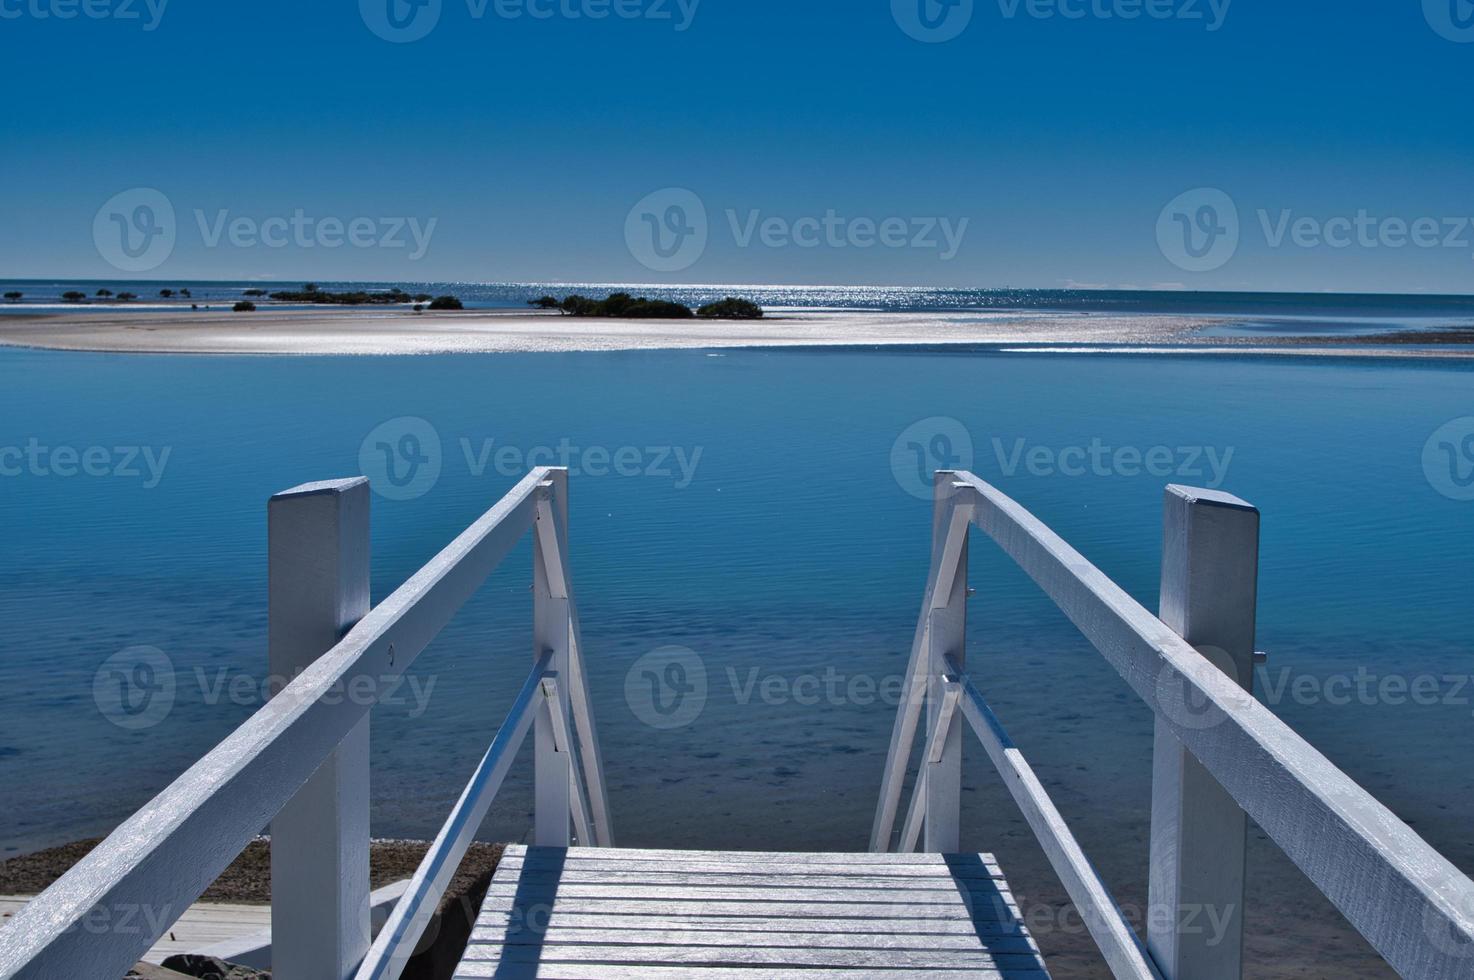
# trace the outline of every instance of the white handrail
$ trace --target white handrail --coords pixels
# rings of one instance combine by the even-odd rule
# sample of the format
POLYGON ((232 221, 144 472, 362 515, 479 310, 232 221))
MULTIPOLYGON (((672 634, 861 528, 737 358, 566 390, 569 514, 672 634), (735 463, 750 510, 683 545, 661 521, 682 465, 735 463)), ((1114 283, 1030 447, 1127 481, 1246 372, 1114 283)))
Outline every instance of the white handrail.
POLYGON ((962 697, 961 709, 1026 819, 1115 976, 1147 980, 1162 980, 1162 975, 1052 801, 1038 778, 969 677, 961 678, 962 697))
POLYGON ((381 931, 355 976, 355 980, 392 980, 398 978, 433 916, 444 893, 469 848, 532 725, 541 686, 547 674, 552 656, 546 654, 532 671, 491 744, 381 931))
POLYGON ((945 536, 934 548, 920 617, 916 627, 880 792, 880 799, 872 830, 870 850, 880 852, 889 850, 899 806, 907 764, 911 756, 918 722, 925 701, 930 660, 931 615, 939 597, 950 593, 956 567, 972 518, 970 495, 962 498, 952 494, 947 500, 944 522, 945 536))
POLYGON ((583 773, 583 786, 575 782, 576 790, 583 795, 590 813, 590 826, 580 833, 591 835, 579 842, 605 847, 614 847, 613 830, 605 781, 601 746, 596 729, 583 662, 583 646, 579 616, 568 558, 560 544, 566 537, 566 529, 561 526, 558 508, 552 506, 552 500, 546 497, 539 502, 538 512, 541 519, 535 522, 537 545, 543 552, 545 565, 555 576, 554 595, 568 600, 571 638, 569 664, 569 707, 579 750, 578 754, 583 773))
MULTIPOLYGON (((119 977, 145 954, 159 936, 149 929, 105 930, 84 927, 85 921, 157 922, 160 933, 186 910, 275 816, 373 706, 362 699, 336 696, 343 690, 387 691, 532 527, 548 481, 563 472, 545 467, 532 471, 486 513, 384 601, 367 613, 344 637, 229 736, 130 818, 49 888, 18 911, 0 935, 0 978, 119 977), (355 684, 358 678, 373 678, 378 684, 355 684)), ((609 843, 607 803, 579 655, 573 656, 575 723, 587 775, 592 764, 604 843, 609 843)), ((566 584, 567 563, 559 548, 557 565, 566 584)))
MULTIPOLYGON (((972 500, 972 518, 1045 592, 1237 803, 1295 862, 1393 968, 1405 976, 1438 980, 1469 977, 1474 971, 1474 882, 1223 672, 1020 505, 969 472, 937 475, 972 500), (1203 724, 1205 705, 1212 723, 1203 724)), ((877 815, 875 846, 889 849, 889 817, 895 806, 890 791, 904 776, 919 708, 903 697, 877 815)), ((925 641, 925 619, 940 575, 939 558, 953 549, 934 546, 933 568, 910 673, 933 670, 925 641)), ((1002 733, 988 724, 982 700, 963 700, 978 732, 1002 733)), ((1101 914, 1100 896, 1086 896, 1096 912, 1101 914)), ((1065 870, 1078 875, 1080 867, 1068 863, 1065 870)))

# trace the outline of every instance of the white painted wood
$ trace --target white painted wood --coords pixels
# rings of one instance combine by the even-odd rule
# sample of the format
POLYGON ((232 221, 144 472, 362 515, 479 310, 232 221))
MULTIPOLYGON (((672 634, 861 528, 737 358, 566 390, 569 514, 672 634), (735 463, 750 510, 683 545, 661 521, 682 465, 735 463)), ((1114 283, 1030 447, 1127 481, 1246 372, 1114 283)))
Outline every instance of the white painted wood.
POLYGON ((958 476, 977 492, 976 523, 1034 580, 1250 816, 1267 833, 1400 974, 1425 980, 1468 980, 1474 943, 1474 883, 1387 809, 1187 643, 1016 502, 971 474, 958 476), (1222 721, 1205 725, 1199 704, 1222 721))
MULTIPOLYGON (((556 700, 543 699, 537 712, 534 733, 534 841, 542 846, 567 847, 571 842, 573 759, 571 744, 560 750, 556 743, 555 716, 569 712, 568 686, 555 685, 556 700)), ((550 561, 546 547, 533 548, 533 660, 551 656, 550 670, 561 677, 569 677, 571 649, 571 613, 566 579, 560 561, 550 561)), ((566 554, 566 540, 562 537, 567 520, 567 472, 552 472, 539 488, 534 535, 541 541, 550 536, 557 538, 557 554, 566 554)))
MULTIPOLYGON (((785 911, 770 915, 710 915, 676 914, 668 908, 660 916, 596 912, 578 912, 560 908, 557 917, 558 928, 604 931, 678 927, 682 934, 698 937, 707 932, 756 934, 747 941, 761 943, 777 936, 828 934, 839 935, 861 946, 872 938, 903 934, 922 942, 945 941, 958 936, 990 943, 1025 936, 1017 922, 990 921, 956 918, 873 915, 845 918, 842 933, 831 933, 836 920, 825 910, 809 918, 785 911)), ((534 933, 548 928, 535 913, 529 926, 526 912, 485 909, 474 934, 480 942, 513 941, 529 931, 534 933)))
POLYGON ((480 827, 540 709, 540 687, 553 658, 548 653, 534 667, 500 729, 410 881, 402 900, 398 903, 355 974, 355 980, 397 980, 435 914, 441 900, 480 827))
POLYGON ((512 847, 503 854, 456 977, 544 975, 543 971, 567 968, 569 977, 681 976, 813 978, 837 971, 854 980, 891 974, 934 977, 952 975, 1046 978, 1038 947, 1027 933, 1007 884, 991 874, 997 862, 986 855, 754 854, 715 852, 571 850, 512 847), (750 875, 735 883, 730 868, 763 869, 767 873, 750 875), (590 865, 627 870, 579 872, 590 865))
MULTIPOLYGON (((884 865, 845 863, 838 860, 800 864, 780 861, 743 861, 733 862, 703 859, 682 859, 681 868, 712 878, 723 877, 735 879, 789 875, 806 877, 838 875, 863 878, 869 877, 890 880, 905 878, 928 879, 946 865, 941 855, 916 855, 936 858, 936 863, 894 864, 884 865)), ((536 852, 530 855, 503 857, 501 863, 511 869, 523 870, 528 873, 556 870, 568 875, 579 874, 621 876, 637 876, 657 874, 672 874, 665 860, 602 860, 571 856, 556 862, 536 852)), ((1002 878, 1002 872, 994 862, 975 867, 951 869, 954 877, 975 877, 1002 878)))
POLYGON ((963 678, 962 710, 1025 818, 1116 978, 1134 978, 1138 980, 1163 980, 1147 950, 1128 922, 1040 781, 971 680, 963 678))
MULTIPOLYGON (((559 752, 572 752, 575 743, 567 712, 563 711, 557 688, 557 676, 550 673, 544 676, 542 687, 544 699, 552 714, 554 740, 559 752)), ((570 763, 570 785, 571 811, 574 833, 580 846, 593 846, 589 805, 577 766, 570 763)))
POLYGON ((576 600, 570 596, 570 610, 572 618, 572 642, 569 672, 570 676, 569 704, 578 746, 578 756, 583 775, 583 787, 591 825, 588 840, 579 843, 605 847, 615 847, 601 747, 594 718, 583 657, 583 649, 576 600))
POLYGON ((15 915, 0 941, 0 978, 120 977, 279 811, 368 711, 368 707, 331 694, 362 674, 391 680, 401 674, 532 525, 535 493, 550 471, 537 469, 365 618, 331 651, 120 827, 51 887, 15 915), (136 917, 141 909, 163 926, 122 935, 81 927, 86 917, 136 917))
POLYGON ((560 945, 549 942, 534 946, 489 944, 468 947, 461 964, 481 963, 636 963, 656 965, 688 964, 695 966, 763 966, 856 969, 892 968, 922 971, 942 968, 993 969, 1007 975, 1012 969, 1037 969, 1038 959, 1032 952, 995 953, 981 949, 936 951, 928 950, 869 948, 753 947, 741 945, 714 947, 676 944, 647 946, 570 944, 560 945))
MULTIPOLYGON (((621 861, 641 863, 668 861, 688 862, 693 860, 736 864, 767 863, 801 866, 836 863, 857 867, 876 865, 915 867, 949 867, 948 859, 936 854, 907 854, 860 852, 830 852, 800 853, 758 850, 728 851, 693 849, 617 849, 592 851, 585 848, 571 848, 564 853, 558 849, 512 845, 507 848, 504 860, 555 859, 559 861, 621 861)), ((996 868, 996 860, 989 855, 983 855, 983 862, 996 868)))
MULTIPOLYGON (((932 612, 939 601, 945 608, 952 598, 952 588, 944 592, 939 588, 944 577, 943 568, 949 554, 962 560, 968 528, 941 512, 942 502, 937 499, 934 503, 932 556, 921 612, 914 635, 899 706, 888 751, 870 843, 869 851, 882 853, 890 850, 901 796, 928 687, 927 678, 932 666, 930 654, 930 633, 933 622, 932 612), (946 529, 946 540, 938 540, 942 528, 946 529)), ((944 506, 954 507, 963 502, 971 505, 971 498, 952 494, 944 506)), ((956 580, 955 569, 945 574, 956 580)), ((965 594, 966 574, 961 577, 965 594)))
MULTIPOLYGON (((162 941, 150 950, 144 961, 159 964, 168 956, 177 953, 191 953, 218 958, 227 962, 269 971, 271 965, 272 941, 270 926, 270 906, 259 907, 260 926, 250 934, 232 933, 230 937, 205 945, 196 942, 165 945, 162 941)), ((375 935, 381 930, 390 913, 410 884, 408 878, 370 892, 370 919, 375 935)), ((196 910, 213 908, 213 906, 196 904, 168 931, 170 936, 176 935, 181 924, 196 910)))
MULTIPOLYGON (((272 821, 270 853, 272 888, 273 975, 281 980, 347 980, 369 947, 369 718, 366 712, 272 821)), ((370 609, 370 489, 368 480, 361 478, 304 485, 274 496, 268 503, 269 569, 269 675, 284 685, 330 651, 370 609)))
MULTIPOLYGON (((689 930, 684 928, 659 928, 648 922, 638 929, 615 925, 602 928, 555 926, 538 931, 522 930, 509 934, 488 929, 473 932, 469 945, 535 945, 545 942, 552 945, 714 946, 718 947, 751 946, 778 950, 790 948, 855 949, 861 945, 852 932, 799 931, 791 928, 758 936, 750 931, 689 930)), ((865 934, 862 947, 867 950, 976 951, 980 941, 988 952, 1037 954, 1037 945, 1030 939, 1020 935, 985 937, 962 933, 930 935, 907 931, 865 934)))
MULTIPOLYGON (((954 853, 960 851, 961 779, 963 756, 962 726, 942 723, 944 710, 949 717, 945 664, 953 663, 959 671, 966 668, 965 643, 968 589, 968 522, 972 516, 972 495, 966 487, 955 482, 953 473, 944 471, 936 473, 933 542, 939 569, 937 589, 932 597, 925 661, 928 665, 928 728, 938 740, 925 762, 926 801, 923 840, 924 850, 934 853, 954 853)), ((956 692, 952 693, 951 706, 956 704, 956 692)))
MULTIPOLYGON (((536 534, 537 545, 550 576, 550 588, 555 596, 567 599, 570 623, 569 686, 567 696, 577 748, 574 766, 579 767, 584 780, 581 787, 576 777, 572 791, 575 795, 584 794, 591 824, 587 832, 589 836, 580 840, 581 845, 613 846, 612 828, 603 770, 602 752, 594 720, 583 661, 582 637, 567 550, 566 505, 560 508, 553 503, 559 488, 551 483, 545 487, 545 498, 539 501, 536 534)), ((574 819, 579 819, 575 808, 574 819)))
POLYGON ((898 978, 933 980, 1049 980, 1049 974, 1041 970, 1010 970, 1006 972, 981 969, 953 969, 918 971, 908 968, 825 969, 798 968, 702 967, 688 965, 662 966, 651 964, 611 964, 555 963, 515 964, 484 962, 465 964, 455 975, 455 980, 475 980, 479 978, 495 978, 499 980, 860 980, 898 978))
MULTIPOLYGON (((1247 824, 1243 810, 1176 736, 1167 721, 1158 716, 1155 729, 1152 809, 1148 946, 1168 980, 1238 980, 1243 974, 1243 937, 1247 824), (1177 928, 1182 921, 1200 921, 1206 909, 1222 927, 1212 931, 1177 928)), ((1160 619, 1245 690, 1253 689, 1260 514, 1253 506, 1226 493, 1169 485, 1165 494, 1160 619)))
POLYGON ((900 853, 915 853, 918 849, 924 822, 927 797, 926 782, 929 766, 923 765, 919 771, 895 850, 900 853))
POLYGON ((922 762, 897 847, 898 852, 914 853, 919 845, 922 828, 926 820, 929 797, 928 788, 929 774, 933 766, 942 762, 961 688, 953 677, 944 678, 944 692, 940 713, 925 742, 922 762))

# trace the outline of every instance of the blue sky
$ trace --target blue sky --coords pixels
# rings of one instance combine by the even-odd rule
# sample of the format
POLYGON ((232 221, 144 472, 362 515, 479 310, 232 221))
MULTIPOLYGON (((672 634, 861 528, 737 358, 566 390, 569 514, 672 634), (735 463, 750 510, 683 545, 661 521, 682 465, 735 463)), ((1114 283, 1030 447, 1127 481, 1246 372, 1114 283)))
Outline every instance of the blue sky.
MULTIPOLYGON (((1474 58, 1471 0, 1315 2, 1192 0, 986 0, 948 11, 935 0, 702 0, 589 0, 446 0, 418 11, 399 0, 270 1, 112 0, 69 0, 0 0, 0 80, 8 94, 0 120, 0 276, 118 277, 98 241, 113 221, 132 221, 132 189, 156 188, 174 209, 173 243, 148 278, 654 281, 1474 292, 1474 119, 1465 107, 1474 58), (664 270, 625 234, 666 220, 668 197, 632 217, 637 201, 669 188, 689 190, 705 213, 705 244, 664 270), (1238 215, 1238 246, 1195 263, 1168 243, 1202 218, 1200 196, 1164 215, 1170 201, 1198 188, 1219 191, 1238 215), (423 39, 398 44, 380 37, 391 1, 411 28, 434 25, 423 39), (941 44, 917 39, 920 11, 959 35, 941 44), (275 217, 277 233, 299 212, 304 233, 260 241, 275 217), (329 246, 360 218, 359 243, 329 246), (124 217, 93 222, 115 197, 124 217)), ((1226 214, 1198 228, 1219 235, 1226 214)))

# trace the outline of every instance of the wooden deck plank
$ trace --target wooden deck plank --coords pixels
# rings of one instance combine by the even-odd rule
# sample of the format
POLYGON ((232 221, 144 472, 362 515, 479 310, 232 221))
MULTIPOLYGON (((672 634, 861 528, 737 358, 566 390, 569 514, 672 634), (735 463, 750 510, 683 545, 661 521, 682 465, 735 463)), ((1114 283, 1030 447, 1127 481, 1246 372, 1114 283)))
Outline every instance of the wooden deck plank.
POLYGON ((689 964, 700 966, 795 966, 852 969, 867 967, 922 969, 962 968, 1007 970, 1019 967, 1033 967, 1037 962, 1033 952, 995 954, 984 950, 941 950, 829 948, 788 947, 782 948, 740 946, 712 947, 670 945, 570 945, 548 944, 541 946, 480 944, 468 948, 462 962, 536 963, 540 962, 616 964, 621 963, 689 964))
MULTIPOLYGON (((653 916, 605 912, 564 912, 556 916, 556 927, 587 929, 649 929, 673 921, 679 929, 695 934, 705 931, 763 933, 825 933, 841 935, 867 934, 880 935, 903 932, 917 936, 978 935, 1012 936, 1025 934, 1019 923, 977 921, 959 917, 954 919, 904 917, 824 918, 813 919, 793 916, 735 915, 686 915, 652 922, 653 916)), ((513 935, 523 932, 538 932, 555 926, 529 926, 528 916, 518 913, 484 910, 475 927, 485 932, 485 941, 494 941, 497 935, 513 935)))
POLYGON ((1044 980, 1048 975, 1037 947, 1019 920, 1017 906, 995 861, 988 855, 790 854, 752 852, 601 850, 514 847, 507 850, 492 882, 456 977, 611 980, 639 977, 744 980, 749 978, 922 977, 932 980, 952 976, 1004 980, 1044 980))
POLYGON ((454 980, 480 980, 485 977, 500 980, 867 980, 872 977, 919 980, 1051 980, 1044 970, 1010 971, 958 969, 926 970, 874 968, 842 969, 716 967, 706 968, 687 965, 665 966, 650 965, 559 964, 553 963, 523 964, 471 963, 458 968, 454 980))
POLYGON ((602 928, 572 927, 558 925, 541 931, 477 928, 470 937, 470 945, 549 945, 730 946, 743 945, 766 948, 900 949, 923 950, 955 949, 976 950, 980 942, 989 952, 1033 952, 1036 947, 1031 939, 1019 932, 1003 933, 988 938, 961 932, 948 935, 932 935, 903 932, 856 934, 798 930, 792 928, 759 934, 751 931, 632 928, 609 926, 602 928))

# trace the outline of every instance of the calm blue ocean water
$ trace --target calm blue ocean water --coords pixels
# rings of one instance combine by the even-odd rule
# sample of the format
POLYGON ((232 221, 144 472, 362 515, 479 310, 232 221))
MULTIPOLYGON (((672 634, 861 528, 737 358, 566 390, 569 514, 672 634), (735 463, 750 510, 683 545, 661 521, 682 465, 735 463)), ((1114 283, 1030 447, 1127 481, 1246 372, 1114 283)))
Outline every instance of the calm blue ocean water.
MULTIPOLYGON (((1458 363, 918 353, 656 352, 393 358, 199 358, 0 351, 0 450, 0 465, 0 624, 0 849, 11 854, 107 831, 251 714, 265 673, 267 496, 300 482, 372 471, 378 443, 423 419, 438 442, 439 477, 374 501, 374 597, 380 600, 511 486, 525 461, 573 463, 572 543, 591 677, 619 831, 628 845, 850 849, 865 845, 894 708, 864 693, 903 670, 925 578, 930 505, 912 495, 919 459, 910 443, 972 467, 1036 512, 1150 608, 1155 608, 1163 484, 1220 482, 1264 510, 1260 646, 1269 652, 1276 711, 1467 870, 1474 870, 1474 769, 1474 618, 1474 512, 1430 441, 1445 423, 1474 414, 1474 371, 1458 363), (673 644, 693 651, 709 677, 703 710, 682 728, 652 728, 625 690, 638 658, 673 644), (166 714, 149 728, 121 728, 96 683, 110 657, 137 646, 161 650, 177 684, 166 714), (1375 694, 1384 678, 1437 678, 1430 703, 1375 694), (1172 472, 1145 473, 1143 458, 1167 446, 1172 472), (1313 698, 1283 693, 1305 677, 1313 698)), ((970 668, 1101 866, 1129 892, 1144 880, 1151 715, 1025 578, 980 540, 973 549, 970 668)), ((497 727, 530 663, 529 553, 525 545, 412 668, 416 685, 374 714, 374 831, 381 836, 432 835, 497 727)), ((1029 867, 1029 836, 977 750, 969 756, 966 836, 1029 867)), ((530 777, 520 766, 485 826, 489 839, 522 839, 528 825, 530 777)), ((1267 858, 1264 873, 1293 893, 1293 876, 1267 858)))

